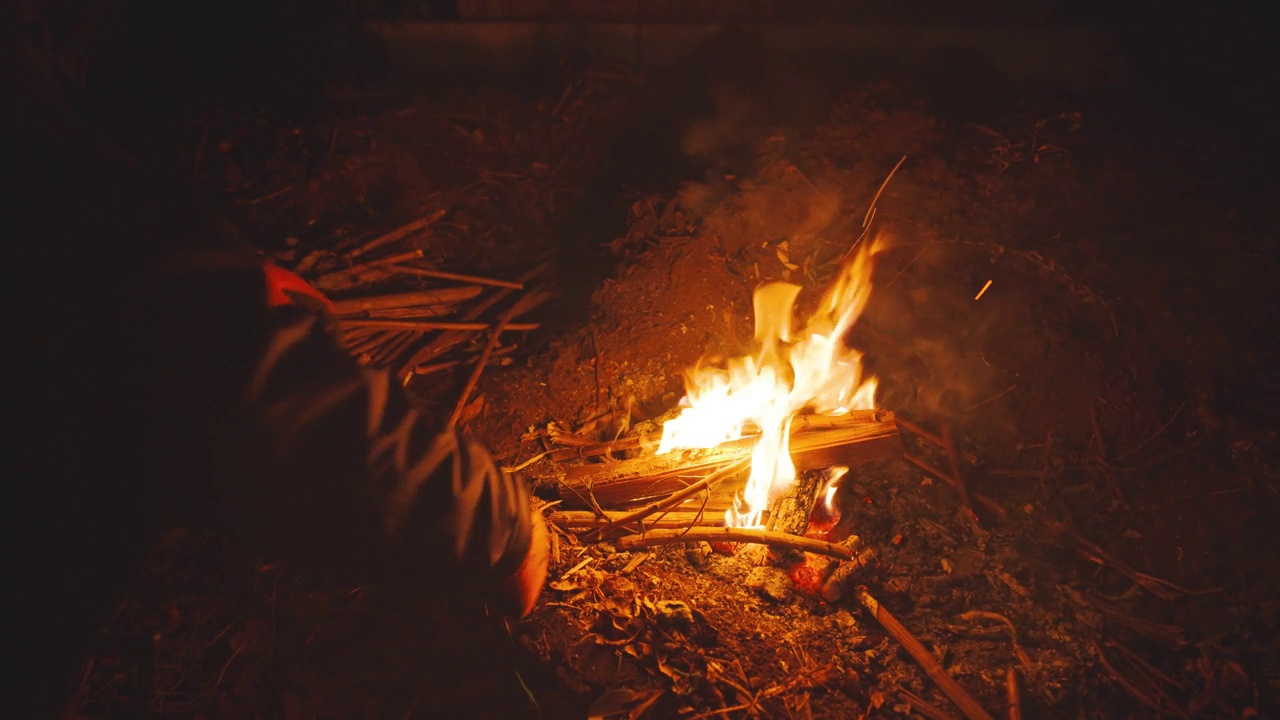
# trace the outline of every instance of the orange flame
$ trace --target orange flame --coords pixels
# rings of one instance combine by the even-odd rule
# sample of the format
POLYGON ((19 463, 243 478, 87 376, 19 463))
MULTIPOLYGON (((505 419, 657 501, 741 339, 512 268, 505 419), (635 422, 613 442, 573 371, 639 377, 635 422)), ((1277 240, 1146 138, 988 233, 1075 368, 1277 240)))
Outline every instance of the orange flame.
POLYGON ((735 500, 735 508, 726 513, 726 525, 744 527, 758 526, 767 504, 792 486, 797 475, 789 450, 790 424, 800 412, 840 414, 856 409, 874 409, 875 378, 863 378, 860 353, 844 345, 843 338, 862 313, 870 297, 873 256, 884 246, 878 239, 864 245, 827 290, 817 310, 793 339, 792 324, 795 302, 801 287, 781 282, 764 284, 754 292, 755 353, 731 359, 721 366, 695 367, 688 374, 682 414, 664 424, 659 453, 688 448, 708 448, 742 437, 745 429, 756 429, 760 435, 752 451, 750 475, 745 489, 735 500))

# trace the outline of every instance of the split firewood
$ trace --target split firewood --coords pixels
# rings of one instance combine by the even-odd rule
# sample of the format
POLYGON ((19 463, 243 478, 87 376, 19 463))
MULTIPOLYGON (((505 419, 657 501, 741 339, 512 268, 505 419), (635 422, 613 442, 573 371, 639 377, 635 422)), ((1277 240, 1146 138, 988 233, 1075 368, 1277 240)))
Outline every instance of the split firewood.
MULTIPOLYGON (((681 489, 690 477, 696 477, 750 457, 756 437, 748 436, 710 449, 677 451, 613 462, 568 467, 562 482, 562 494, 567 506, 582 509, 591 507, 583 499, 591 496, 600 507, 614 508, 664 495, 681 489)), ((856 466, 870 461, 892 457, 902 452, 894 415, 886 410, 842 416, 803 416, 793 423, 789 449, 798 471, 829 467, 835 465, 856 466)))
MULTIPOLYGON (((422 365, 417 367, 413 370, 414 375, 425 375, 455 368, 466 365, 471 365, 477 361, 479 357, 471 357, 463 359, 446 361, 427 365, 422 365)), ((516 350, 517 346, 513 344, 495 349, 490 358, 506 356, 510 354, 516 350)))
POLYGON ((340 316, 354 315, 365 312, 395 308, 434 306, 441 308, 441 314, 445 314, 458 304, 475 297, 483 290, 480 286, 471 285, 378 296, 364 297, 333 301, 334 313, 340 316))
POLYGON ((770 512, 767 528, 772 531, 782 532, 794 535, 803 535, 808 525, 818 495, 825 483, 827 473, 820 470, 806 470, 798 473, 797 480, 791 491, 770 505, 770 512))

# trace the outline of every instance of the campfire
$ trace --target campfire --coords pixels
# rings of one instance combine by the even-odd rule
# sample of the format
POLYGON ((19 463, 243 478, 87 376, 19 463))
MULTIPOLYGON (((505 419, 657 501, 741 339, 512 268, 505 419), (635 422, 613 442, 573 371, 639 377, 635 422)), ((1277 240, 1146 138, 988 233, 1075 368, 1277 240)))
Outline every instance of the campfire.
POLYGON ((632 458, 567 467, 560 487, 565 509, 552 518, 597 540, 630 529, 643 537, 622 539, 623 544, 694 541, 710 536, 789 547, 849 558, 849 549, 803 537, 810 515, 820 497, 829 510, 838 483, 850 467, 901 453, 893 414, 874 408, 875 378, 864 377, 860 353, 845 340, 870 298, 873 260, 883 241, 874 238, 851 252, 812 313, 798 328, 793 327, 801 286, 785 282, 765 283, 753 295, 755 329, 750 353, 738 357, 705 359, 687 373, 687 391, 676 414, 664 422, 659 433, 577 448, 578 458, 596 458, 615 452, 632 452, 632 458))

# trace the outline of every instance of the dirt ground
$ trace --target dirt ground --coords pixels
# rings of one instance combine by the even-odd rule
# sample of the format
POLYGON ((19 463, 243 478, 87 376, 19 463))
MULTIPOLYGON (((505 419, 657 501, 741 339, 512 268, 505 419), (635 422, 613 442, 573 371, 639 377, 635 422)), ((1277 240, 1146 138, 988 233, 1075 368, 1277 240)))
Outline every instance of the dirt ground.
MULTIPOLYGON (((743 353, 751 336, 751 290, 764 281, 790 279, 811 305, 861 232, 866 214, 891 168, 907 157, 877 198, 871 228, 889 243, 877 257, 869 309, 849 339, 881 382, 877 404, 932 430, 950 424, 969 489, 1004 509, 965 508, 952 488, 902 461, 860 466, 841 491, 838 536, 856 534, 877 559, 861 581, 993 716, 1006 716, 1006 673, 1016 671, 1025 717, 1271 717, 1280 711, 1280 676, 1275 385, 1266 321, 1277 285, 1275 187, 1233 176, 1237 138, 1204 135, 1136 112, 1121 97, 1012 86, 986 67, 953 71, 864 65, 797 83, 784 62, 751 83, 749 70, 655 73, 565 63, 538 83, 512 89, 494 81, 427 94, 397 88, 331 89, 323 109, 304 123, 243 113, 212 115, 193 125, 188 151, 198 182, 237 201, 245 223, 282 263, 445 209, 444 219, 408 243, 439 269, 513 279, 551 252, 555 301, 535 313, 541 324, 483 370, 463 425, 512 467, 549 449, 548 425, 608 440, 672 409, 683 395, 682 373, 706 355, 743 353)), ((272 564, 229 561, 216 534, 180 531, 159 548, 84 679, 80 717, 728 717, 837 718, 960 715, 903 649, 854 598, 828 603, 790 582, 759 583, 760 553, 675 545, 638 555, 564 538, 536 611, 522 622, 437 617, 388 590, 329 586, 272 564)), ((469 372, 462 368, 413 378, 408 388, 426 409, 447 417, 469 372)), ((551 501, 562 465, 542 459, 523 470, 551 501)), ((906 449, 943 467, 945 453, 904 431, 906 449)))

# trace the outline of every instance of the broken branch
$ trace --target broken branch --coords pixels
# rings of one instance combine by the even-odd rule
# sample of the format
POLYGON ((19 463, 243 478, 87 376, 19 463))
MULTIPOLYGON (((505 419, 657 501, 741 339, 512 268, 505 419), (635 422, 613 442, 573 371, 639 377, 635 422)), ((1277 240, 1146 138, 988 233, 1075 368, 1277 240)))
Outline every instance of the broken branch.
POLYGON ((389 271, 429 278, 449 280, 472 284, 509 288, 518 290, 524 288, 523 283, 463 274, 399 265, 398 266, 385 268, 389 271))
POLYGON ((856 595, 861 603, 884 629, 912 656, 928 676, 939 688, 961 711, 970 720, 993 720, 992 716, 986 712, 968 692, 949 676, 932 654, 889 612, 874 598, 868 592, 864 586, 857 589, 856 595))
POLYGON ((785 533, 751 528, 713 527, 692 527, 683 529, 655 530, 639 535, 624 536, 616 540, 617 547, 622 550, 630 550, 657 545, 676 544, 702 541, 715 542, 733 542, 759 544, 796 550, 844 560, 853 559, 853 552, 848 546, 785 533))
POLYGON ((471 299, 480 294, 482 287, 473 285, 394 294, 333 301, 334 313, 339 316, 356 314, 367 311, 423 306, 439 306, 443 312, 460 302, 471 299))
POLYGON ((649 516, 657 512, 674 508, 685 500, 717 483, 724 478, 736 474, 749 466, 750 457, 738 459, 726 466, 710 474, 701 480, 690 485, 684 489, 634 512, 622 516, 588 534, 598 539, 614 529, 649 516))

